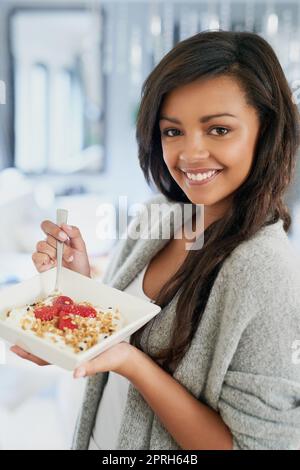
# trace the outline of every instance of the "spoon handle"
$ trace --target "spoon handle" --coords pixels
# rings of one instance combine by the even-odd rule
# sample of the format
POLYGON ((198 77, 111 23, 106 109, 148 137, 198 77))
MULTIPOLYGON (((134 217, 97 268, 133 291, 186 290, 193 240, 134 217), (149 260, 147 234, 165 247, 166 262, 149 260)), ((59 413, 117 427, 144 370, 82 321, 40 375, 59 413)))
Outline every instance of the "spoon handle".
MULTIPOLYGON (((57 269, 56 276, 55 291, 59 291, 60 287, 60 281, 62 266, 63 248, 64 242, 57 241, 57 269)), ((56 223, 60 228, 62 224, 67 224, 68 215, 68 211, 63 209, 57 209, 56 218, 56 223)))

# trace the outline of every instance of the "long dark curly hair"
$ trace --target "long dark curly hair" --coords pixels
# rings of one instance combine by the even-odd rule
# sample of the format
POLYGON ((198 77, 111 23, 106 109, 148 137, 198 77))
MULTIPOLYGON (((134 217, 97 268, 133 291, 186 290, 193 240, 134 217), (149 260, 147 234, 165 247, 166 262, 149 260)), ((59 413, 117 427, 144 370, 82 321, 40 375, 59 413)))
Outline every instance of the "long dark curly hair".
MULTIPOLYGON (((233 194, 231 210, 220 219, 210 225, 204 232, 204 244, 201 250, 191 250, 182 265, 172 278, 163 286, 155 302, 162 307, 166 306, 179 290, 180 291, 170 344, 167 349, 159 352, 153 359, 161 362, 164 369, 171 373, 177 366, 188 349, 202 316, 214 282, 225 260, 240 243, 247 240, 258 232, 263 226, 283 220, 284 231, 288 232, 291 224, 291 217, 284 203, 283 197, 293 178, 299 141, 299 115, 297 107, 292 99, 292 93, 280 64, 271 46, 261 36, 248 32, 206 31, 197 34, 177 44, 160 62, 154 69, 143 84, 142 97, 137 119, 137 138, 140 165, 148 184, 152 184, 172 202, 190 202, 185 194, 171 176, 163 158, 159 125, 159 113, 164 97, 174 89, 198 79, 224 75, 232 77, 238 81, 246 94, 247 102, 257 110, 260 126, 251 170, 247 179, 233 194)), ((133 335, 130 343, 140 348, 144 327, 133 335)))

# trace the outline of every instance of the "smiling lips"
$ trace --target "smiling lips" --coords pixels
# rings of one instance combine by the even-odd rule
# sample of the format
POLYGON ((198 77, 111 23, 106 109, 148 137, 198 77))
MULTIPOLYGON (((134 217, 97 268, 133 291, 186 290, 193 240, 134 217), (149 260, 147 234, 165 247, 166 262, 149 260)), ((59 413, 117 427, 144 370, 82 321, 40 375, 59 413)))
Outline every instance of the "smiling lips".
POLYGON ((215 175, 221 171, 223 170, 221 169, 198 169, 194 170, 180 170, 184 173, 188 180, 192 181, 203 182, 201 181, 211 180, 215 175))
POLYGON ((217 170, 221 170, 224 168, 207 168, 209 167, 202 168, 198 167, 200 168, 178 168, 182 171, 186 173, 186 172, 193 173, 204 173, 210 171, 217 170))

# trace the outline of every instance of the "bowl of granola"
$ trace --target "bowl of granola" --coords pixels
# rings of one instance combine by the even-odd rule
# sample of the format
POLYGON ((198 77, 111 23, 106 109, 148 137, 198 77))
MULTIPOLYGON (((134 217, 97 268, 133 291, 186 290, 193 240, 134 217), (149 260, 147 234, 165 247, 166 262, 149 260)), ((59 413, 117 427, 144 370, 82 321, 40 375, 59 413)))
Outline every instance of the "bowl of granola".
POLYGON ((53 268, 30 279, 1 291, 0 302, 0 337, 9 342, 18 346, 48 362, 69 370, 73 370, 83 363, 95 357, 102 352, 120 342, 126 340, 135 332, 160 312, 161 308, 154 304, 101 283, 64 268, 62 275, 61 292, 52 292, 57 268, 53 268))

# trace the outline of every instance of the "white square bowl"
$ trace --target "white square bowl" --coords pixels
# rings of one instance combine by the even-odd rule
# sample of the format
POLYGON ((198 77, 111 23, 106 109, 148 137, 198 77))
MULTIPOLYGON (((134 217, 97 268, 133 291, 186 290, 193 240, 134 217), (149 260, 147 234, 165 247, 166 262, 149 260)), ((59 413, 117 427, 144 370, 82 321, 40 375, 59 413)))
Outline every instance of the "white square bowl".
POLYGON ((38 299, 43 299, 53 292, 55 282, 56 268, 52 269, 14 286, 3 289, 0 293, 0 337, 9 342, 16 345, 50 363, 68 370, 73 370, 81 364, 95 357, 109 348, 126 339, 159 313, 161 309, 159 306, 98 282, 63 267, 61 277, 61 294, 71 297, 75 302, 86 301, 104 308, 112 307, 114 309, 118 307, 124 323, 119 330, 86 351, 78 353, 59 348, 57 344, 49 342, 24 330, 17 326, 13 326, 5 322, 5 315, 7 310, 33 303, 38 299))

